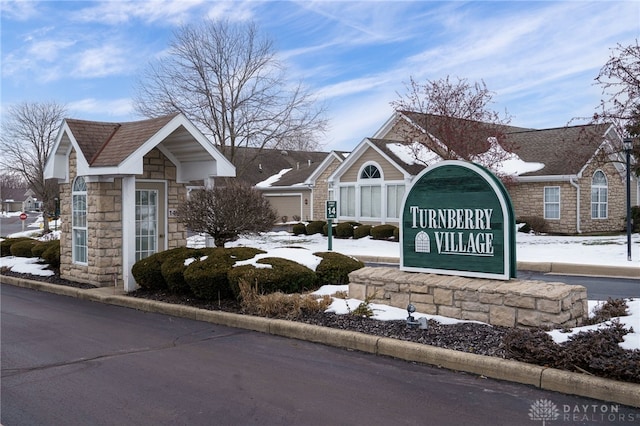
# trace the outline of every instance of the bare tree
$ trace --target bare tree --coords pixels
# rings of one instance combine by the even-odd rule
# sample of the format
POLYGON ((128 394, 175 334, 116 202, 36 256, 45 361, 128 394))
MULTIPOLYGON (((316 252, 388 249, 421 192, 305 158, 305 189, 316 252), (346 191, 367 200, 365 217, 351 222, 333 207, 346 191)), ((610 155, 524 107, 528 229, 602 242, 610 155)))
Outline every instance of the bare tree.
MULTIPOLYGON (((596 84, 601 87, 603 97, 593 117, 593 122, 608 122, 613 124, 622 137, 631 137, 636 139, 634 146, 634 156, 640 159, 640 144, 638 140, 640 136, 640 45, 637 38, 634 43, 627 46, 619 44, 613 49, 609 59, 601 69, 596 79, 596 84)), ((636 169, 636 174, 640 176, 640 163, 636 169)))
POLYGON ((318 137, 326 128, 323 107, 319 107, 308 91, 300 84, 289 84, 283 64, 277 60, 272 41, 260 34, 255 24, 232 24, 227 21, 204 20, 200 25, 185 25, 175 33, 167 55, 149 65, 137 84, 135 107, 143 116, 152 117, 180 111, 198 126, 238 168, 237 175, 242 175, 243 164, 236 164, 235 151, 237 147, 278 148, 283 149, 314 149, 318 144, 318 137))
POLYGON ((406 86, 406 93, 391 103, 395 110, 403 114, 410 124, 402 126, 401 136, 406 143, 415 146, 416 141, 437 154, 443 159, 461 159, 478 162, 486 167, 495 169, 499 163, 510 155, 506 137, 506 128, 511 118, 505 113, 504 117, 489 108, 494 94, 488 90, 484 82, 469 83, 465 78, 454 81, 447 76, 443 79, 419 83, 412 76, 406 86))
POLYGON ((48 231, 48 213, 54 211, 54 198, 57 194, 58 188, 57 182, 50 180, 45 180, 44 175, 45 165, 55 140, 60 124, 66 113, 66 107, 55 102, 22 102, 8 107, 3 124, 3 129, 0 135, 0 145, 2 152, 0 159, 0 165, 8 173, 15 173, 22 177, 35 194, 35 196, 43 202, 43 212, 45 232, 48 231))
MULTIPOLYGON (((635 128, 639 127, 640 99, 640 45, 636 39, 634 44, 627 46, 619 44, 612 50, 610 58, 600 71, 595 80, 602 89, 603 98, 600 103, 598 110, 594 115, 595 120, 613 122, 621 135, 629 135, 630 127, 635 128)), ((634 134, 637 135, 637 128, 634 134)))
POLYGON ((208 233, 213 238, 217 247, 224 247, 225 242, 235 240, 241 232, 261 232, 271 230, 276 220, 276 214, 268 201, 259 191, 236 180, 232 180, 226 185, 192 192, 188 201, 180 206, 177 211, 178 217, 191 231, 208 233))

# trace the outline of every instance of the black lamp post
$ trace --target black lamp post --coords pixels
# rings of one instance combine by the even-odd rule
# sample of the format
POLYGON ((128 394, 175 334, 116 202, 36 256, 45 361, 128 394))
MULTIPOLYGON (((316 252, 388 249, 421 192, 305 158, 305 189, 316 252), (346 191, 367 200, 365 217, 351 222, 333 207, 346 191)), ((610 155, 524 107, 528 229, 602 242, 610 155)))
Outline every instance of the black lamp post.
POLYGON ((623 139, 623 148, 626 154, 626 193, 627 221, 626 225, 627 235, 627 247, 628 261, 632 261, 631 254, 631 195, 630 186, 631 182, 630 177, 630 157, 633 146, 633 139, 623 139))

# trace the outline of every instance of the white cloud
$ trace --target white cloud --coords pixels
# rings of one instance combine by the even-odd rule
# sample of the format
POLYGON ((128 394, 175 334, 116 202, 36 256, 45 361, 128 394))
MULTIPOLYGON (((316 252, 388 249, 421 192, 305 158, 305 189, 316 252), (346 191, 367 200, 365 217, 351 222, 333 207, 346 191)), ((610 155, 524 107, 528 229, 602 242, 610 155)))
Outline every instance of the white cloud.
POLYGON ((71 113, 72 116, 86 117, 89 116, 101 116, 124 117, 132 115, 134 111, 131 100, 127 98, 108 100, 101 100, 93 98, 86 98, 80 100, 74 101, 67 104, 68 109, 71 113))
POLYGON ((175 25, 180 24, 189 20, 191 11, 204 3, 204 0, 161 0, 157 1, 111 1, 101 2, 94 6, 82 9, 72 14, 73 19, 85 22, 98 22, 110 25, 115 25, 130 22, 131 20, 138 19, 147 23, 167 23, 175 25))
POLYGON ((127 53, 124 49, 112 44, 108 44, 100 47, 87 49, 81 52, 76 55, 76 65, 74 71, 75 76, 81 78, 86 78, 103 77, 115 74, 125 73, 128 69, 127 53))
POLYGON ((51 62, 61 60, 60 53, 65 50, 75 45, 76 42, 64 40, 50 40, 36 41, 32 43, 27 52, 30 57, 36 60, 42 60, 47 62, 51 62))
POLYGON ((38 15, 37 5, 36 2, 25 0, 20 1, 0 1, 0 14, 5 18, 20 21, 26 21, 38 15))

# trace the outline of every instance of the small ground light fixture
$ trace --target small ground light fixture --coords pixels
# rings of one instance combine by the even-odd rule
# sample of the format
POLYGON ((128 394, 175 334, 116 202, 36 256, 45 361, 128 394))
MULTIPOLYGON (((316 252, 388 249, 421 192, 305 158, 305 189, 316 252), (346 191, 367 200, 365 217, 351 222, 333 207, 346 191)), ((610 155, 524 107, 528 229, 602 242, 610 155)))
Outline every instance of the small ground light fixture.
POLYGON ((412 304, 408 304, 407 309, 408 314, 407 321, 407 325, 408 327, 412 327, 419 326, 419 328, 424 330, 428 328, 427 322, 427 318, 423 317, 422 317, 417 320, 412 315, 416 310, 415 306, 412 304))

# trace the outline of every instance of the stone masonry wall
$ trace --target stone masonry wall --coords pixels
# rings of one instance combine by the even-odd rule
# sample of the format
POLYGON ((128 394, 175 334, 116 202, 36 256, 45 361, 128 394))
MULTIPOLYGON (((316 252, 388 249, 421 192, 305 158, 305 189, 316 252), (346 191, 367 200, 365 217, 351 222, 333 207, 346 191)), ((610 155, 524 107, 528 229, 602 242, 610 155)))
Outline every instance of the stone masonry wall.
POLYGON ((405 272, 392 267, 366 267, 349 274, 349 296, 357 299, 368 300, 372 303, 381 303, 405 309, 409 303, 413 304, 418 312, 466 320, 474 320, 500 326, 517 327, 574 327, 583 323, 588 314, 587 293, 585 287, 560 283, 518 280, 502 281, 430 274, 405 272))
POLYGON ((329 195, 327 178, 335 171, 340 164, 337 159, 333 159, 333 160, 321 175, 316 179, 315 186, 312 193, 313 199, 313 205, 312 220, 326 220, 325 201, 329 199, 329 195))
MULTIPOLYGON (((76 153, 72 152, 69 158, 69 182, 60 185, 61 215, 63 219, 61 229, 61 278, 102 286, 113 286, 115 280, 122 284, 122 178, 115 178, 110 182, 87 182, 88 261, 86 265, 74 263, 72 259, 71 206, 71 188, 77 172, 76 153)), ((176 183, 176 168, 159 150, 154 149, 143 158, 143 174, 137 179, 167 180, 167 209, 171 211, 186 200, 186 186, 176 183)), ((186 245, 187 230, 185 226, 174 217, 168 216, 167 221, 167 247, 172 248, 186 245)))
MULTIPOLYGON (((186 186, 176 182, 177 171, 175 166, 162 152, 157 149, 152 149, 143 159, 143 174, 136 178, 141 179, 167 180, 167 210, 176 210, 178 206, 186 202, 187 194, 186 186)), ((186 227, 183 223, 179 222, 176 217, 169 215, 167 211, 167 247, 170 249, 186 245, 187 232, 186 227)))

